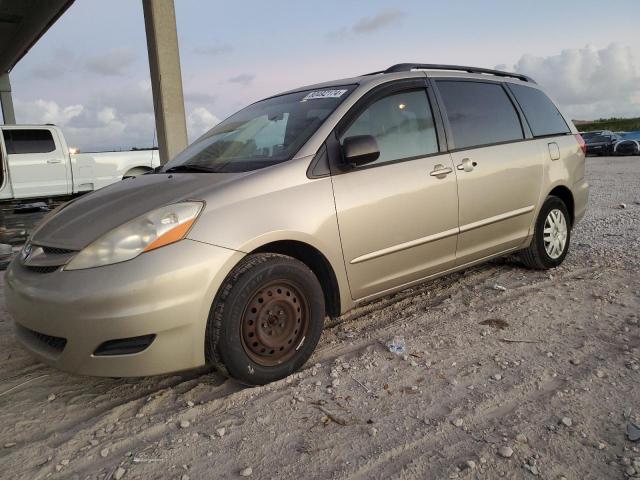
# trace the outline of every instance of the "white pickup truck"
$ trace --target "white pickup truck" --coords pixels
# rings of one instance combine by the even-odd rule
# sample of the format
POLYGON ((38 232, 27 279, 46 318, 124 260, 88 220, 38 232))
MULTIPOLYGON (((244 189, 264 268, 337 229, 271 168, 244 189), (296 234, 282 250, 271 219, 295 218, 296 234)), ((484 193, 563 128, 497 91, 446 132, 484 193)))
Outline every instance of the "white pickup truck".
POLYGON ((77 153, 68 147, 61 129, 52 125, 1 125, 0 150, 2 161, 0 184, 0 202, 10 200, 30 200, 39 199, 46 200, 58 197, 71 197, 98 189, 120 180, 124 177, 138 175, 151 170, 159 165, 158 150, 146 150, 94 153, 77 153))
POLYGON ((61 129, 53 125, 0 125, 0 157, 1 161, 0 176, 0 242, 16 243, 25 237, 30 229, 46 211, 76 196, 98 189, 127 177, 145 173, 160 165, 158 149, 94 153, 79 153, 68 147, 61 129))

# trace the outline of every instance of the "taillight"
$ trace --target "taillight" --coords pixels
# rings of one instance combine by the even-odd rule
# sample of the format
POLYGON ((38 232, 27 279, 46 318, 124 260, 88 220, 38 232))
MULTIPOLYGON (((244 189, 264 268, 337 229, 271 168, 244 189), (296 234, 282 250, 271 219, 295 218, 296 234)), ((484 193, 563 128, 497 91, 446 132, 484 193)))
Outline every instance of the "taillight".
POLYGON ((587 147, 585 142, 581 135, 580 134, 576 134, 574 135, 584 155, 586 156, 587 151, 587 147))

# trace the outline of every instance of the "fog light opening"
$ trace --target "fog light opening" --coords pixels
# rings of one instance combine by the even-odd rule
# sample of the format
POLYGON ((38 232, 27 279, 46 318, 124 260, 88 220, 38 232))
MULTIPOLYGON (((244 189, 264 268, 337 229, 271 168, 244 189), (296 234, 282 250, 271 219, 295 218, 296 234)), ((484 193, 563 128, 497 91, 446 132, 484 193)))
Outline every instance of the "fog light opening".
POLYGON ((131 355, 142 352, 151 345, 157 335, 151 334, 149 335, 111 340, 102 343, 95 351, 93 355, 98 356, 131 355))

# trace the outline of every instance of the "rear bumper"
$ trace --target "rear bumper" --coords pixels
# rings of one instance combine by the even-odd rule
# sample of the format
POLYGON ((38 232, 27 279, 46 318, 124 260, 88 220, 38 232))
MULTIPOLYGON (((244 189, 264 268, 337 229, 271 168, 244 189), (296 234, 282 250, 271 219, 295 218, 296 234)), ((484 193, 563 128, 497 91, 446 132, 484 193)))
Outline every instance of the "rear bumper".
POLYGON ((574 199, 574 225, 578 223, 584 216, 587 208, 589 192, 589 185, 586 180, 587 179, 583 179, 575 184, 574 185, 572 191, 574 199))
POLYGON ((103 376, 146 376, 193 368, 204 364, 204 337, 208 315, 216 291, 230 269, 245 254, 189 240, 182 241, 144 254, 128 262, 85 270, 36 273, 24 268, 17 260, 10 265, 5 276, 5 292, 7 308, 17 325, 17 337, 28 350, 43 362, 62 370, 80 374, 103 376), (149 345, 137 354, 103 356, 94 354, 99 346, 109 341, 155 334, 149 345))

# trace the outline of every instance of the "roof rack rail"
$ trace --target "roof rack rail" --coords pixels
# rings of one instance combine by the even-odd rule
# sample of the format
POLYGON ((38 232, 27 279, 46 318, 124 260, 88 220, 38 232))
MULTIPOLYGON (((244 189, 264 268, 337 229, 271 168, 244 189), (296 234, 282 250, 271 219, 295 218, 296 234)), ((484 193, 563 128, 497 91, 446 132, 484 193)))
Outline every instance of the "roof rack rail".
POLYGON ((525 75, 521 74, 482 68, 456 65, 436 64, 402 63, 392 66, 383 71, 373 72, 366 75, 370 75, 382 73, 388 73, 405 72, 418 69, 431 70, 441 70, 462 71, 472 73, 488 74, 503 77, 509 77, 514 78, 531 83, 536 83, 533 79, 525 75))

